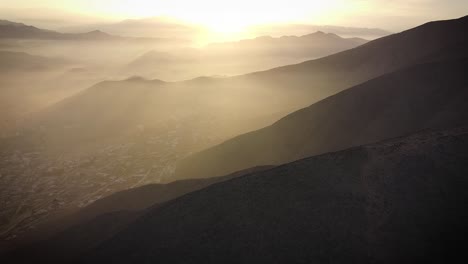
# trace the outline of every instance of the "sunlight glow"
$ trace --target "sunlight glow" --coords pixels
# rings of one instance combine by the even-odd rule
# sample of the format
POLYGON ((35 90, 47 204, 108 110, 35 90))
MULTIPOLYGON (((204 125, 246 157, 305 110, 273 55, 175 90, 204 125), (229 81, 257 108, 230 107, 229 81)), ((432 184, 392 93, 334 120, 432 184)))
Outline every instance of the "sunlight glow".
POLYGON ((349 8, 347 4, 350 1, 338 0, 330 0, 326 1, 318 0, 296 0, 284 1, 258 0, 254 1, 250 0, 225 1, 213 0, 186 1, 182 0, 162 1, 142 0, 126 1, 113 1, 112 6, 100 1, 95 7, 97 12, 102 12, 101 10, 106 8, 107 12, 116 16, 140 18, 143 17, 162 16, 171 17, 193 25, 199 25, 205 27, 210 33, 200 39, 201 42, 212 41, 227 41, 242 38, 249 37, 248 27, 259 24, 274 23, 298 23, 306 21, 313 21, 320 24, 331 22, 334 16, 340 14, 340 9, 349 8))
POLYGON ((45 20, 49 19, 47 13, 56 17, 60 10, 72 14, 86 15, 90 21, 92 17, 103 20, 117 21, 131 18, 135 19, 153 17, 169 17, 197 26, 201 25, 213 31, 213 34, 227 35, 237 35, 250 26, 258 24, 281 23, 305 23, 319 25, 345 25, 349 27, 382 27, 386 29, 396 31, 416 25, 425 21, 458 17, 465 15, 468 7, 468 0, 451 0, 448 6, 447 1, 425 0, 394 0, 390 1, 380 0, 289 0, 285 1, 265 0, 98 0, 16 0, 14 1, 0 1, 0 10, 7 14, 14 12, 6 9, 29 10, 35 14, 43 16, 45 20))
POLYGON ((237 34, 242 31, 247 27, 257 24, 277 22, 276 23, 284 22, 313 21, 317 23, 323 23, 325 18, 329 21, 335 15, 339 14, 339 9, 347 8, 348 1, 340 0, 306 0, 275 1, 267 0, 242 0, 232 1, 210 0, 189 1, 185 0, 160 1, 148 0, 119 0, 115 1, 106 0, 93 3, 93 8, 96 13, 107 13, 107 15, 118 17, 131 17, 136 18, 160 16, 172 17, 193 24, 202 25, 210 29, 219 34, 237 34))
POLYGON ((174 17, 194 23, 199 23, 209 27, 219 32, 236 32, 250 25, 254 24, 276 22, 287 22, 304 19, 310 19, 314 17, 319 17, 323 14, 328 13, 327 16, 332 15, 328 12, 336 8, 341 1, 333 0, 324 1, 316 0, 301 1, 300 5, 294 3, 295 1, 290 2, 284 1, 279 2, 263 0, 254 1, 250 0, 224 1, 215 0, 185 1, 177 0, 168 2, 164 1, 162 5, 150 0, 139 0, 140 4, 134 7, 131 11, 135 16, 150 16, 159 9, 165 15, 174 17))

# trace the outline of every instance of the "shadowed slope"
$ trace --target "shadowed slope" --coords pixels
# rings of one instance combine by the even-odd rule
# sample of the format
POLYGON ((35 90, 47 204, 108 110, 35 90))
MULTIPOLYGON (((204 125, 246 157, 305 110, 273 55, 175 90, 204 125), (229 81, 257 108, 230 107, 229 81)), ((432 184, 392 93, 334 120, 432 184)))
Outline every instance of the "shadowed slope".
POLYGON ((273 166, 262 166, 248 169, 224 176, 205 179, 198 179, 178 181, 167 184, 151 184, 136 188, 118 192, 101 199, 78 211, 46 222, 32 230, 27 237, 22 238, 18 245, 20 249, 14 253, 21 252, 28 255, 47 256, 52 260, 66 261, 74 258, 87 249, 91 249, 115 234, 144 212, 149 207, 159 205, 194 191, 204 188, 213 184, 248 174, 273 168, 273 166), (59 251, 60 255, 52 253, 59 251))
POLYGON ((160 204, 176 198, 188 193, 204 188, 215 183, 224 181, 244 175, 273 168, 273 166, 260 166, 240 171, 224 176, 202 179, 183 180, 165 184, 152 184, 115 193, 107 197, 101 199, 81 210, 74 218, 88 219, 104 213, 123 210, 136 211, 142 210, 154 204, 160 204))
POLYGON ((465 222, 468 180, 468 169, 466 165, 468 144, 468 132, 466 128, 420 133, 415 135, 301 160, 263 172, 256 173, 214 185, 197 192, 192 193, 153 209, 138 219, 126 229, 85 257, 88 263, 148 263, 156 261, 172 263, 399 263, 412 263, 422 261, 437 262, 463 254, 463 235, 467 227, 465 222))

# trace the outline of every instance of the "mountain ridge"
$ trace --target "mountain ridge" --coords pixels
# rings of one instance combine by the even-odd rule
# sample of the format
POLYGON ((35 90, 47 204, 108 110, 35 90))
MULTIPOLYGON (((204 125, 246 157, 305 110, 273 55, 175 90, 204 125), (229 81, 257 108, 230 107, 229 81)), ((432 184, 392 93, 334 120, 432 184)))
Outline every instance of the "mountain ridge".
POLYGON ((425 128, 424 126, 434 127, 446 124, 461 122, 468 119, 464 112, 460 98, 468 97, 467 84, 463 69, 468 66, 468 57, 459 60, 418 65, 379 77, 331 96, 285 117, 268 127, 236 137, 221 144, 188 157, 178 163, 175 178, 184 177, 197 177, 227 173, 249 167, 253 164, 279 164, 303 157, 363 144, 425 128), (438 114, 450 117, 445 120, 438 114), (454 85, 444 91, 446 85, 454 85), (419 100, 422 95, 427 101, 419 100), (314 143, 313 138, 320 138, 314 143), (447 106, 438 103, 446 102, 447 106), (398 119, 399 115, 406 118, 398 119))

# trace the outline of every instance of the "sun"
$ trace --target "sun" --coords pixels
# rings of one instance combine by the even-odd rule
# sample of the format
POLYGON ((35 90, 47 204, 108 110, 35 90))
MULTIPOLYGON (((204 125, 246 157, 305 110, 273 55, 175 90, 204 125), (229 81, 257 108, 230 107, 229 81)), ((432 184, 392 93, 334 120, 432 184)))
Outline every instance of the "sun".
POLYGON ((225 21, 220 21, 208 23, 204 23, 206 27, 211 30, 215 33, 222 34, 237 34, 242 32, 246 29, 248 25, 241 23, 237 21, 233 21, 223 20, 225 21))

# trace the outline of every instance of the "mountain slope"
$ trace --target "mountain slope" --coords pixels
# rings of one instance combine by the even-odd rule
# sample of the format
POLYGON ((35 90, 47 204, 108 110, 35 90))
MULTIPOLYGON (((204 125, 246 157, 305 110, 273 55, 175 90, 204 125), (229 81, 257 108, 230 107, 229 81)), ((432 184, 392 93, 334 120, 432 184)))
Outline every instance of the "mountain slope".
MULTIPOLYGON (((27 53, 23 52, 0 51, 0 69, 3 75, 5 73, 10 73, 16 71, 37 71, 55 69, 62 67, 70 63, 64 59, 54 58, 50 58, 41 56, 31 55, 27 53)), ((8 75, 4 77, 9 77, 8 75)))
MULTIPOLYGON (((229 175, 204 179, 198 179, 177 181, 166 184, 150 184, 114 193, 106 197, 102 198, 79 210, 68 215, 47 222, 35 228, 25 240, 28 241, 43 240, 52 236, 59 232, 74 226, 83 225, 102 215, 120 212, 133 212, 142 211, 156 204, 161 204, 186 194, 206 187, 213 184, 255 172, 263 171, 274 167, 272 166, 261 166, 233 173, 229 175)), ((72 236, 66 239, 71 240, 72 236)))
POLYGON ((132 189, 127 190, 110 195, 97 201, 82 209, 74 218, 82 221, 82 219, 89 219, 105 213, 119 211, 139 211, 147 208, 155 204, 161 204, 174 199, 183 195, 206 187, 213 184, 252 173, 262 171, 273 168, 273 166, 261 166, 240 171, 224 176, 202 179, 198 179, 178 181, 166 184, 151 184, 132 189))
POLYGON ((223 174, 260 164, 281 164, 300 158, 368 143, 417 131, 425 128, 440 127, 462 123, 468 120, 468 108, 464 102, 468 99, 468 81, 466 74, 468 59, 424 64, 383 76, 344 91, 285 117, 269 127, 237 137, 212 148, 193 155, 180 162, 175 177, 204 177, 223 174))
POLYGON ((97 246, 101 242, 114 235, 144 212, 147 208, 154 207, 194 191, 204 188, 213 184, 248 174, 273 168, 273 166, 262 166, 248 169, 224 176, 205 179, 199 179, 178 181, 167 184, 151 184, 115 193, 98 200, 84 208, 61 217, 47 221, 31 230, 27 236, 16 242, 19 249, 9 254, 26 254, 51 255, 51 259, 66 261, 76 257, 85 250, 97 246), (55 256, 51 252, 56 252, 59 247, 61 253, 55 256), (103 229, 99 228, 102 224, 107 226, 103 229))
POLYGON ((156 261, 175 263, 386 263, 442 262, 463 254, 466 210, 465 205, 468 200, 466 189, 468 185, 466 160, 468 156, 468 128, 424 132, 410 136, 304 159, 269 170, 222 182, 184 196, 154 208, 132 223, 129 227, 84 256, 86 263, 148 263, 156 261))

